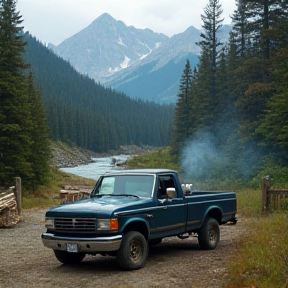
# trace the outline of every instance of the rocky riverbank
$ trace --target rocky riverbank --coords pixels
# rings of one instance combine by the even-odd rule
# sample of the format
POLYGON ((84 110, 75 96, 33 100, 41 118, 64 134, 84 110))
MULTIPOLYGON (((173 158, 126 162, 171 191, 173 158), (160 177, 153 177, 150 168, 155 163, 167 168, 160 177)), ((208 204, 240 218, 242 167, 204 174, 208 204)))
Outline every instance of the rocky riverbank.
POLYGON ((148 148, 142 148, 134 145, 130 145, 120 146, 119 150, 115 151, 109 151, 109 153, 96 153, 92 151, 77 147, 72 147, 65 144, 61 142, 52 142, 52 165, 60 168, 69 167, 74 167, 80 165, 84 165, 93 162, 92 158, 104 157, 123 154, 128 155, 140 155, 148 152, 152 148, 146 149, 148 148))
POLYGON ((98 157, 98 155, 94 152, 77 147, 71 147, 63 143, 57 142, 52 144, 52 165, 60 168, 67 167, 74 167, 79 165, 88 164, 92 162, 92 157, 98 157))

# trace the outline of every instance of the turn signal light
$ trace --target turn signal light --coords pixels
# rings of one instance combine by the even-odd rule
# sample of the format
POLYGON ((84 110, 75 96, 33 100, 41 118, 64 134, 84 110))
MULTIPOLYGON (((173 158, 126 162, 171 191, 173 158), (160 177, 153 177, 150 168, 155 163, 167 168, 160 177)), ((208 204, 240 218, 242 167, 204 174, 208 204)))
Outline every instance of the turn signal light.
POLYGON ((110 219, 110 229, 113 230, 118 230, 119 226, 118 223, 118 219, 110 219))

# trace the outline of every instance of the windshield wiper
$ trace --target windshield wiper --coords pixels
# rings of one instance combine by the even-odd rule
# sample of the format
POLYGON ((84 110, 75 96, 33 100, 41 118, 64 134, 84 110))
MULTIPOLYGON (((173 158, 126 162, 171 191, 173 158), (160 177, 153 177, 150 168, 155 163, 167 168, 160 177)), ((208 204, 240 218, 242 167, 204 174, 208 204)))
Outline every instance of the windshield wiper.
POLYGON ((112 196, 112 194, 94 194, 93 197, 96 197, 101 198, 103 196, 112 196))
POLYGON ((93 197, 102 198, 100 197, 106 196, 110 196, 108 197, 115 196, 121 196, 130 197, 134 197, 139 199, 141 198, 137 195, 131 194, 94 194, 93 197))
POLYGON ((112 194, 112 196, 122 196, 131 197, 135 197, 139 199, 141 198, 137 195, 131 194, 112 194))

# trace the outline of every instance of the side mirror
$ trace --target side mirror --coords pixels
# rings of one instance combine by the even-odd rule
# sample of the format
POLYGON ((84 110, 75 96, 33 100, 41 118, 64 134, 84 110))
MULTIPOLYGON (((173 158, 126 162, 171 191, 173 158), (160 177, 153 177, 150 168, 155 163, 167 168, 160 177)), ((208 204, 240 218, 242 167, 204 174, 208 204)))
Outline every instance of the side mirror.
POLYGON ((176 189, 174 188, 167 188, 166 191, 168 199, 178 198, 177 197, 176 189))

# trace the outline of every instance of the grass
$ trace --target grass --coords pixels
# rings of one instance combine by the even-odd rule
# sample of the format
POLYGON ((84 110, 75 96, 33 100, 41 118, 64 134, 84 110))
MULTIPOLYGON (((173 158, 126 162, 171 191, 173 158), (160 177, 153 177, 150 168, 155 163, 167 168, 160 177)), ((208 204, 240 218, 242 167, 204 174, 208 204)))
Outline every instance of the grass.
POLYGON ((262 215, 261 200, 261 190, 259 184, 259 189, 254 189, 248 188, 237 191, 238 218, 245 219, 246 231, 245 235, 241 235, 241 239, 237 239, 237 252, 231 260, 228 270, 227 281, 225 288, 240 288, 244 287, 265 288, 288 288, 288 218, 287 211, 279 211, 266 215, 262 215))
POLYGON ((238 239, 238 245, 239 249, 232 259, 228 271, 228 276, 229 280, 226 287, 227 288, 258 287, 265 288, 284 288, 288 287, 288 216, 285 211, 272 213, 267 215, 262 215, 261 204, 261 193, 260 186, 258 190, 247 189, 237 192, 238 205, 238 209, 240 217, 246 218, 245 224, 247 229, 247 233, 242 239, 238 239))
POLYGON ((229 281, 225 287, 228 288, 253 287, 270 288, 280 288, 288 287, 288 231, 287 227, 288 223, 288 219, 286 213, 276 213, 256 219, 250 219, 249 228, 249 234, 240 241, 240 247, 237 253, 231 261, 228 272, 229 281))
POLYGON ((238 239, 237 252, 231 260, 228 270, 227 283, 224 288, 240 288, 244 287, 265 288, 288 288, 288 217, 287 210, 281 211, 273 211, 275 212, 263 216, 261 205, 261 191, 260 184, 258 189, 254 189, 248 188, 237 191, 237 200, 239 217, 246 219, 245 223, 246 227, 246 234, 241 236, 242 238, 238 239))
POLYGON ((262 213, 261 198, 262 196, 260 186, 259 189, 243 188, 238 191, 236 191, 237 195, 237 208, 238 212, 242 217, 249 218, 257 218, 262 217, 262 213))
POLYGON ((39 187, 34 191, 23 191, 22 204, 22 209, 27 209, 46 208, 54 206, 59 205, 60 201, 60 190, 66 186, 64 185, 79 186, 95 186, 95 180, 88 179, 71 174, 67 173, 61 171, 56 168, 51 168, 51 174, 50 181, 47 185, 39 187))
POLYGON ((224 288, 241 288, 245 287, 264 288, 288 288, 288 218, 287 211, 277 211, 267 215, 263 215, 261 204, 261 191, 260 184, 258 189, 245 188, 237 191, 238 218, 245 219, 245 234, 240 236, 241 238, 237 240, 237 251, 230 261, 228 269, 227 282, 224 288))
POLYGON ((133 157, 129 159, 128 164, 129 168, 133 169, 134 168, 140 168, 138 169, 145 168, 165 168, 179 171, 179 167, 177 163, 178 162, 176 156, 171 155, 170 150, 169 148, 161 148, 154 151, 138 156, 133 157))

